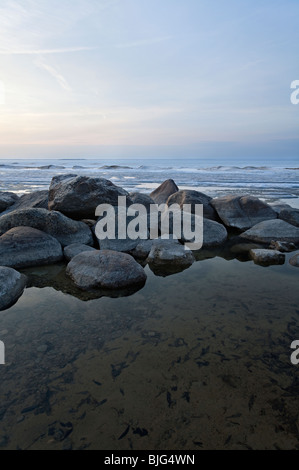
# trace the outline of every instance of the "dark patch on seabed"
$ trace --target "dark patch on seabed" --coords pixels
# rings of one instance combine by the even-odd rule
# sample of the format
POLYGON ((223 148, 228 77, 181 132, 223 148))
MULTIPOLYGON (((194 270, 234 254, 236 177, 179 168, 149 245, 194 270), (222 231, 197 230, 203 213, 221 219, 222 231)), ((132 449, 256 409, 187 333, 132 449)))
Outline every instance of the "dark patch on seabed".
POLYGON ((190 450, 211 449, 299 449, 298 412, 299 368, 290 363, 291 341, 299 339, 298 322, 298 270, 288 265, 263 268, 248 262, 215 258, 197 261, 189 270, 165 278, 157 277, 146 268, 148 279, 144 288, 128 297, 116 298, 103 297, 93 300, 81 299, 52 287, 29 287, 17 304, 1 314, 0 338, 6 345, 6 364, 0 367, 1 398, 0 405, 0 449, 103 449, 107 450, 130 449, 190 450))

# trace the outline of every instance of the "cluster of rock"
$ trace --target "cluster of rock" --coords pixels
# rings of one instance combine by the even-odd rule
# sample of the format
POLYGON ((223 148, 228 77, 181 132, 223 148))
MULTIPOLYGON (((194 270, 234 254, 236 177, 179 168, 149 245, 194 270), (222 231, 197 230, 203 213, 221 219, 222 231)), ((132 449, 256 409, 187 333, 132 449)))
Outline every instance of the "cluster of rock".
MULTIPOLYGON (((237 233, 236 239, 239 245, 255 262, 263 265, 280 264, 285 261, 285 252, 294 251, 299 245, 299 211, 287 205, 269 205, 255 197, 247 195, 212 198, 195 190, 180 190, 173 180, 167 180, 149 195, 140 193, 130 193, 103 178, 95 178, 70 174, 55 176, 52 180, 48 191, 39 191, 19 197, 13 193, 5 192, 0 193, 0 273, 1 280, 0 301, 0 309, 6 308, 18 299, 26 285, 26 278, 15 270, 31 267, 67 261, 66 273, 79 288, 84 290, 109 289, 119 289, 131 286, 143 286, 146 280, 146 274, 143 266, 148 264, 155 274, 165 275, 185 269, 193 264, 196 258, 193 251, 185 248, 184 243, 191 241, 183 232, 181 239, 166 239, 160 229, 158 238, 152 240, 149 233, 147 238, 104 240, 99 241, 95 234, 96 219, 95 214, 96 207, 100 204, 107 204, 117 207, 119 196, 125 196, 128 207, 134 204, 142 204, 149 214, 152 205, 165 204, 166 210, 174 204, 182 211, 188 203, 193 227, 196 220, 196 205, 201 204, 203 208, 203 243, 201 247, 205 250, 223 246, 231 235, 237 233)), ((298 254, 289 261, 291 265, 298 266, 298 254)), ((162 213, 159 223, 164 219, 162 213)))

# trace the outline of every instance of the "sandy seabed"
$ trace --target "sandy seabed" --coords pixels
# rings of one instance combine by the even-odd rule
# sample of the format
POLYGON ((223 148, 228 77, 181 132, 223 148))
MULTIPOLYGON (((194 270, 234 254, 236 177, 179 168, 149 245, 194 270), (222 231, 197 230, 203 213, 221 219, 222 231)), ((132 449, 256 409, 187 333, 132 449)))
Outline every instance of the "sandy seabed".
MULTIPOLYGON (((288 264, 263 268, 252 263, 215 257, 199 261, 186 271, 167 277, 157 277, 147 268, 148 279, 145 287, 131 296, 116 298, 103 297, 87 301, 50 287, 27 289, 16 305, 1 314, 0 338, 6 345, 6 365, 0 368, 1 391, 0 412, 0 445, 2 449, 78 449, 131 450, 270 449, 298 449, 298 417, 299 367, 291 364, 291 341, 299 339, 298 326, 298 270, 288 264)), ((61 276, 62 266, 35 269, 35 276, 61 276)))

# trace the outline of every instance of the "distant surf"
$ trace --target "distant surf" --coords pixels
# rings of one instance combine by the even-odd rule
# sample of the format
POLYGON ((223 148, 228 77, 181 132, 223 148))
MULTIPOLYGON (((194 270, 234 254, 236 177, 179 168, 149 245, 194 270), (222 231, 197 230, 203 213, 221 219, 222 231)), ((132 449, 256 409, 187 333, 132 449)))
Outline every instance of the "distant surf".
POLYGON ((19 194, 48 188, 52 177, 58 174, 74 173, 81 175, 109 178, 117 185, 121 186, 128 191, 139 191, 150 192, 162 182, 167 179, 172 178, 180 188, 187 188, 199 190, 213 197, 225 194, 245 193, 252 194, 265 199, 299 199, 299 190, 298 161, 291 159, 286 159, 282 165, 276 162, 264 161, 229 160, 213 159, 118 159, 113 160, 78 158, 63 158, 59 159, 32 159, 12 160, 6 159, 0 160, 0 191, 13 191, 19 194))

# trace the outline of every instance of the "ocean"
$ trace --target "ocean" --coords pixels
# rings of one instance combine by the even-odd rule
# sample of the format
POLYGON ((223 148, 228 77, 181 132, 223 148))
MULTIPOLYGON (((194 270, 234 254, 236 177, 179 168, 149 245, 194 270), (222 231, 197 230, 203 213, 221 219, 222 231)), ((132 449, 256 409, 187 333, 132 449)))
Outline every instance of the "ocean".
MULTIPOLYGON (((244 253, 221 247, 196 256, 196 261, 189 269, 170 275, 157 275, 146 265, 147 280, 144 286, 132 294, 113 292, 94 298, 76 288, 66 274, 66 263, 23 269, 28 278, 28 285, 18 302, 7 310, 0 312, 0 339, 5 345, 5 365, 0 365, 0 449, 57 449, 126 451, 149 450, 196 451, 200 450, 287 449, 298 450, 298 366, 291 363, 291 343, 298 338, 299 293, 298 288, 298 269, 288 262, 293 253, 287 253, 284 265, 258 266, 244 253)), ((166 179, 173 178, 180 188, 193 188, 212 196, 224 194, 250 193, 269 201, 284 201, 295 207, 299 207, 298 161, 286 160, 282 163, 209 160, 101 160, 76 159, 42 160, 0 160, 0 189, 23 193, 47 188, 54 175, 64 173, 105 177, 129 191, 149 192, 166 179)))
POLYGON ((172 178, 181 189, 195 189, 214 197, 228 194, 245 193, 255 195, 269 201, 280 199, 294 199, 293 203, 297 208, 299 193, 299 159, 286 159, 282 162, 278 162, 237 159, 223 162, 221 158, 205 159, 123 159, 117 160, 60 158, 62 159, 44 159, 0 160, 0 191, 11 191, 21 194, 36 190, 47 189, 53 176, 59 174, 70 174, 104 177, 110 180, 115 184, 129 191, 135 191, 150 192, 166 179, 172 178))

